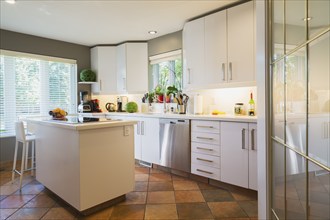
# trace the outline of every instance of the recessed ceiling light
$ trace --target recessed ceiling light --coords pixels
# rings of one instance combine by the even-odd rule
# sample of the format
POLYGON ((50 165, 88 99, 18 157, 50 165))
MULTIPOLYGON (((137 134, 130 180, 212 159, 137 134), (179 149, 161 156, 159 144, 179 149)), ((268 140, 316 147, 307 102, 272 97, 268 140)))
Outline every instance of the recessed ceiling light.
POLYGON ((306 17, 308 18, 304 18, 301 20, 306 21, 306 20, 309 21, 313 18, 311 17, 306 17))
POLYGON ((156 31, 149 31, 148 33, 152 35, 156 34, 158 32, 156 31))
POLYGON ((11 4, 15 4, 16 0, 5 0, 7 3, 11 4))

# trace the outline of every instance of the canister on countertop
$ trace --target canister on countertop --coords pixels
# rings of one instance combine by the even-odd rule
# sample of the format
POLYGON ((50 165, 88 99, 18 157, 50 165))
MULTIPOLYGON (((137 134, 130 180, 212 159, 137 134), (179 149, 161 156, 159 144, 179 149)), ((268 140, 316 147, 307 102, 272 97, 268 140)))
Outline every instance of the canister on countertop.
POLYGON ((244 115, 244 104, 242 103, 235 103, 235 105, 234 109, 235 115, 244 115))

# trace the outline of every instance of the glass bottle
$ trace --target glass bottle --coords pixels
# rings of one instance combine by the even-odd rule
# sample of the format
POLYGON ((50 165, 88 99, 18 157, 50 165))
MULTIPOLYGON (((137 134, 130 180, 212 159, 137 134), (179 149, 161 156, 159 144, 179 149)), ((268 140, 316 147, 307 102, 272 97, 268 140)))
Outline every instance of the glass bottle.
POLYGON ((253 95, 254 94, 250 93, 249 107, 248 111, 248 115, 251 116, 255 116, 255 103, 253 99, 253 95))

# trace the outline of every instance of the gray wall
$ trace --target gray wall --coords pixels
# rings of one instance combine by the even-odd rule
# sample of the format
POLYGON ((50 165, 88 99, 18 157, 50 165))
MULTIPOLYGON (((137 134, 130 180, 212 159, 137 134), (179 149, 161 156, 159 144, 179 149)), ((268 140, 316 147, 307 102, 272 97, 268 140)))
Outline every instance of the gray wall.
MULTIPOLYGON (((77 60, 78 76, 79 80, 79 72, 83 69, 90 68, 90 48, 87 46, 79 45, 61 41, 38 37, 30 35, 0 29, 0 48, 2 49, 21 52, 64 58, 77 60)), ((15 137, 8 137, 6 138, 0 138, 0 163, 12 160, 13 156, 15 141, 15 137)), ((86 85, 79 85, 77 90, 86 90, 90 92, 90 86, 86 85)))
MULTIPOLYGON (((182 49, 182 31, 178 31, 173 33, 172 33, 152 39, 148 41, 148 57, 152 56, 180 49, 182 49)), ((149 83, 148 82, 149 87, 149 91, 153 89, 152 86, 152 72, 151 65, 149 65, 149 69, 148 73, 149 83)))

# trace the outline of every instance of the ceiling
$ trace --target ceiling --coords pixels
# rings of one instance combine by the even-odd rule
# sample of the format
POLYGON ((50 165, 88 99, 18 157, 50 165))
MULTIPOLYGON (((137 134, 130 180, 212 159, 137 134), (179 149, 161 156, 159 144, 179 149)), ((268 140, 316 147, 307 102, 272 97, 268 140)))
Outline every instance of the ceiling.
POLYGON ((200 0, 188 1, 190 0, 178 1, 174 0, 168 1, 161 0, 155 1, 148 1, 136 0, 132 1, 90 0, 57 0, 53 1, 29 0, 16 0, 16 4, 10 4, 1 0, 0 17, 0 27, 3 29, 48 38, 89 46, 104 44, 117 44, 126 41, 144 41, 170 33, 181 30, 185 22, 193 18, 241 0, 200 0), (152 30, 156 30, 158 34, 152 35, 147 33, 152 30))

